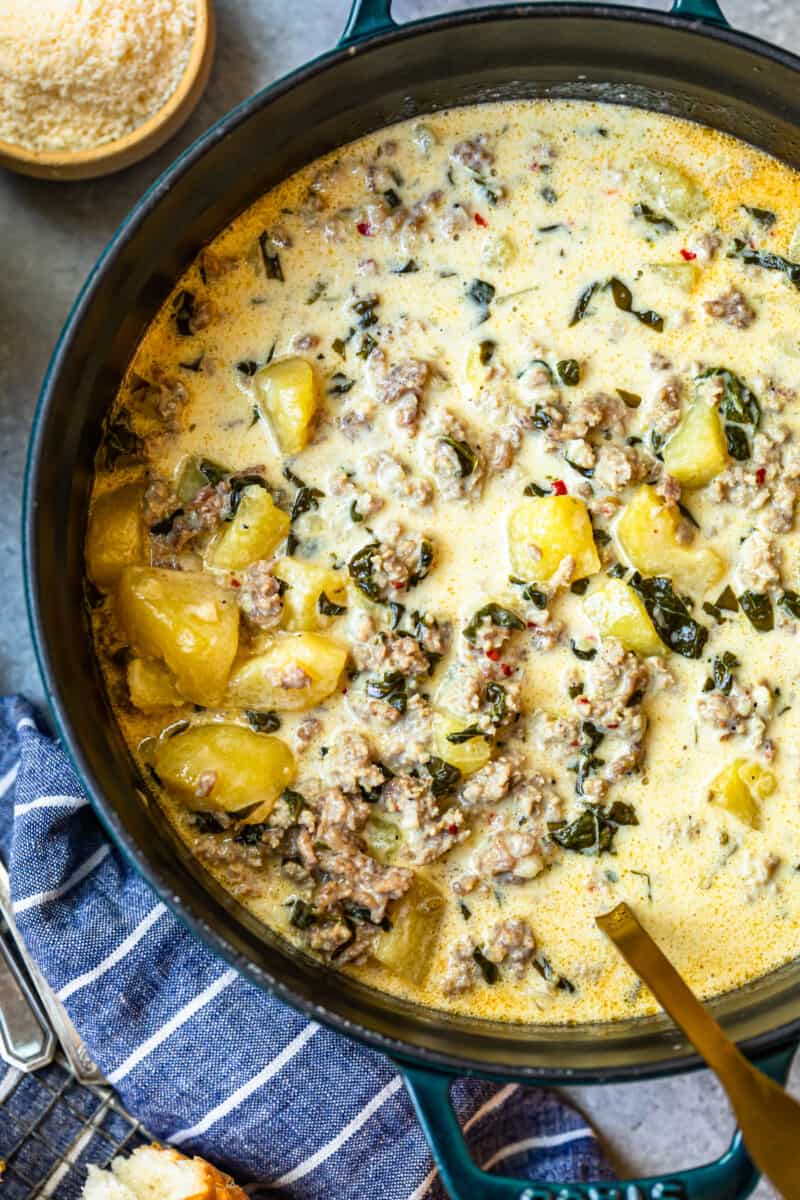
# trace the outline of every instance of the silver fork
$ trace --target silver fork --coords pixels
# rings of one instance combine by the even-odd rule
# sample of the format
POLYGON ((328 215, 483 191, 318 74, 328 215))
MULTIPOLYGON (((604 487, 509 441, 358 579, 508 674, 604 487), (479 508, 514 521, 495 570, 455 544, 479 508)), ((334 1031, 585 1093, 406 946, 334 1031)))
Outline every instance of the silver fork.
POLYGON ((102 1083, 105 1079, 92 1060, 84 1043, 75 1029, 62 1004, 53 992, 29 953, 15 922, 11 904, 9 878, 4 866, 0 860, 0 909, 25 971, 21 968, 4 939, 0 935, 0 1057, 18 1070, 33 1071, 50 1063, 56 1054, 56 1036, 76 1078, 81 1083, 102 1083))

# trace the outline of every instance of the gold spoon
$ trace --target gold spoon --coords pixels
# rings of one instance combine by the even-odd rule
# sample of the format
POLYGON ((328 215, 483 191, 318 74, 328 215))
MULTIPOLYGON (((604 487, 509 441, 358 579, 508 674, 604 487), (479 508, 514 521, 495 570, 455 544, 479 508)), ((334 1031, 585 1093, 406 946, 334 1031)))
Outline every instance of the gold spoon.
POLYGON ((124 136, 102 145, 76 151, 36 152, 0 139, 0 164, 19 173, 40 178, 63 180, 86 179, 111 174, 141 160, 164 144, 185 122, 198 103, 208 81, 215 49, 215 20, 212 0, 195 0, 195 27, 189 59, 179 84, 163 106, 144 123, 124 136))
POLYGON ((800 1196, 800 1105, 778 1085, 747 1061, 693 994, 676 970, 642 926, 627 904, 621 903, 611 911, 596 918, 597 924, 613 942, 624 958, 650 989, 663 1008, 681 1029, 720 1081, 729 1099, 748 1151, 759 1170, 770 1180, 784 1200, 798 1200, 800 1196))

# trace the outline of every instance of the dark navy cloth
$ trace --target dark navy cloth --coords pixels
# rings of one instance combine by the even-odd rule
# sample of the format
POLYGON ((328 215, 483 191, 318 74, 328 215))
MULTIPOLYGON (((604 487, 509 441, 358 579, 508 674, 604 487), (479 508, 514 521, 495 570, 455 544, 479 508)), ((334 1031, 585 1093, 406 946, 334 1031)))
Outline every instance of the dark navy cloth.
MULTIPOLYGON (((244 1181, 261 1181, 278 1197, 348 1200, 441 1200, 444 1193, 397 1070, 385 1057, 315 1024, 250 984, 198 942, 110 846, 62 748, 41 730, 37 716, 25 700, 10 698, 0 702, 0 840, 10 869, 15 916, 28 945, 122 1102, 154 1135, 184 1151, 202 1154, 244 1181)), ((521 1177, 563 1181, 612 1178, 593 1133, 582 1117, 552 1092, 473 1081, 456 1082, 453 1099, 476 1162, 487 1168, 521 1177)))

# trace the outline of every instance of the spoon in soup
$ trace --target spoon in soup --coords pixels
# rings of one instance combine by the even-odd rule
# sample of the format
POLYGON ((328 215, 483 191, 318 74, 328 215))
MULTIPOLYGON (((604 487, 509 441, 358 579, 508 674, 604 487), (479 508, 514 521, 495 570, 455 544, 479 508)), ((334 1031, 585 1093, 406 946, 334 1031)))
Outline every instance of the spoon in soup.
POLYGON ((798 1147, 800 1143, 800 1104, 776 1083, 748 1062, 710 1014, 697 999, 674 967, 642 926, 628 904, 622 903, 607 913, 596 917, 597 924, 607 935, 718 1078, 729 1099, 748 1151, 755 1164, 786 1200, 800 1197, 798 1181, 798 1147))

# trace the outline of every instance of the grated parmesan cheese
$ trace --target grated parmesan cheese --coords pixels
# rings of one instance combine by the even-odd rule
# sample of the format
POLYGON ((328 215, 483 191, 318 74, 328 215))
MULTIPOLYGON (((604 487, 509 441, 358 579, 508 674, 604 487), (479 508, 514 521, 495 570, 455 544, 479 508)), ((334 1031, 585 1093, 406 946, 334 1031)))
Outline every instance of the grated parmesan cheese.
POLYGON ((0 139, 39 152, 75 151, 102 145, 130 133, 161 108, 178 85, 188 62, 195 26, 195 0, 0 0, 0 139))

